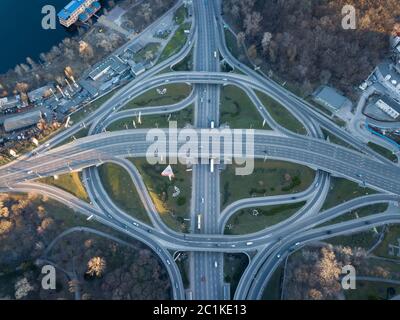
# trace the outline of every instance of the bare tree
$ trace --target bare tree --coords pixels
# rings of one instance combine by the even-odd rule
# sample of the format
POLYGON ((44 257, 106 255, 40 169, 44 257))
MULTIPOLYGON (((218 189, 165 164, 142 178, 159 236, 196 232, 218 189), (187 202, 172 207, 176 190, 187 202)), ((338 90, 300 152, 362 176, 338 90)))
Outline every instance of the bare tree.
POLYGON ((243 45, 244 43, 246 38, 246 34, 243 32, 239 32, 237 35, 237 43, 238 47, 244 46, 243 45))
POLYGON ((89 274, 91 276, 101 277, 103 274, 105 270, 106 266, 106 262, 104 258, 100 257, 94 257, 90 259, 87 265, 87 274, 89 274))
POLYGON ((270 44, 272 39, 272 34, 269 32, 265 32, 263 36, 262 42, 261 42, 264 54, 265 53, 267 53, 269 49, 270 44))

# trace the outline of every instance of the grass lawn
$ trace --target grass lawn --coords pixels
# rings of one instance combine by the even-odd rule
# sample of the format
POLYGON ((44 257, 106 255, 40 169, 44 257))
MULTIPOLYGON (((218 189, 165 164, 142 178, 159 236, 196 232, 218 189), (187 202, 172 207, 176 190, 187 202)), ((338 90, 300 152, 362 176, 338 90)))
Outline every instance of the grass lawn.
POLYGON ((188 97, 192 91, 192 87, 186 84, 167 84, 150 90, 144 93, 138 97, 132 100, 125 106, 124 106, 123 110, 132 109, 142 107, 163 106, 172 105, 178 103, 188 97), (162 95, 157 92, 157 89, 161 90, 165 89, 167 90, 166 94, 162 95))
POLYGON ((385 212, 388 208, 388 204, 383 203, 379 203, 377 204, 369 205, 344 214, 338 217, 323 224, 319 225, 319 227, 329 225, 335 224, 347 221, 354 220, 358 218, 362 218, 370 215, 377 214, 385 212))
POLYGON ((399 260, 400 262, 400 257, 397 257, 397 255, 398 251, 395 251, 395 255, 390 255, 389 252, 389 245, 393 245, 398 246, 399 244, 398 239, 400 239, 400 225, 389 225, 387 228, 384 239, 381 243, 373 252, 374 255, 381 257, 399 260))
POLYGON ((400 294, 400 286, 398 285, 375 281, 367 281, 357 280, 356 285, 356 290, 348 290, 344 291, 347 300, 387 300, 389 298, 393 297, 389 295, 389 288, 395 289, 394 293, 396 295, 400 294))
POLYGON ((191 23, 187 22, 189 23, 184 23, 180 25, 175 34, 174 34, 169 42, 162 52, 158 61, 158 63, 160 63, 165 60, 177 53, 183 48, 187 40, 188 36, 189 35, 184 32, 186 30, 190 30, 191 28, 191 23))
POLYGON ((116 88, 115 90, 94 101, 71 115, 71 119, 72 123, 76 123, 80 121, 84 118, 89 114, 95 111, 99 108, 115 94, 116 88))
MULTIPOLYGON (((375 244, 377 240, 379 235, 372 229, 367 231, 366 231, 349 235, 343 235, 330 238, 325 241, 333 245, 339 245, 351 247, 360 247, 368 250, 375 244)), ((380 231, 379 227, 376 231, 380 231)))
POLYGON ((279 124, 289 130, 295 133, 305 135, 308 133, 300 121, 296 119, 294 115, 293 115, 284 107, 279 103, 270 97, 265 94, 261 92, 256 92, 257 95, 274 120, 279 124))
POLYGON ((137 117, 131 118, 127 118, 119 120, 111 124, 107 129, 110 131, 117 131, 130 129, 134 129, 133 122, 134 119, 137 128, 169 128, 169 121, 176 121, 179 128, 183 128, 187 125, 193 123, 194 111, 194 106, 192 105, 178 112, 172 113, 171 114, 162 115, 156 115, 142 116, 142 124, 138 124, 137 117))
POLYGON ((362 196, 374 194, 377 192, 373 190, 368 188, 362 187, 355 183, 351 181, 341 178, 331 178, 331 187, 324 204, 321 210, 326 210, 348 201, 362 196))
POLYGON ((275 271, 268 282, 266 287, 265 288, 262 296, 262 300, 281 300, 282 284, 283 277, 284 273, 284 264, 282 263, 275 271))
POLYGON ((133 60, 137 63, 145 62, 147 59, 146 60, 146 56, 149 52, 154 57, 156 57, 161 45, 160 43, 152 42, 153 43, 148 43, 147 45, 134 55, 133 60))
POLYGON ((297 164, 281 161, 262 161, 256 160, 254 171, 252 175, 240 177, 240 183, 238 183, 238 177, 235 173, 235 165, 227 166, 226 170, 222 172, 221 177, 222 201, 222 206, 225 207, 231 203, 238 200, 251 197, 271 196, 295 193, 306 190, 313 182, 315 177, 315 172, 311 169, 297 164))
POLYGON ((233 215, 228 222, 227 226, 231 225, 231 230, 227 227, 225 230, 225 234, 238 235, 249 234, 257 232, 283 221, 289 218, 304 206, 305 202, 290 204, 282 205, 268 206, 256 208, 259 213, 258 217, 253 215, 253 209, 245 209, 241 210, 233 215))
POLYGON ((185 6, 180 6, 176 11, 174 17, 174 21, 177 23, 175 24, 181 25, 186 19, 188 14, 187 10, 185 6))
POLYGON ((151 226, 151 222, 137 192, 134 184, 130 177, 124 169, 117 165, 113 164, 105 164, 99 168, 99 173, 105 190, 113 201, 118 206, 128 214, 151 226))
POLYGON ((189 223, 183 220, 190 217, 190 208, 192 173, 186 171, 186 166, 182 165, 171 165, 175 175, 171 182, 167 177, 160 176, 162 172, 166 167, 166 165, 149 165, 146 159, 133 159, 132 161, 142 175, 144 182, 155 205, 158 212, 163 220, 171 229, 182 232, 187 232, 189 227, 189 223), (175 185, 180 191, 180 195, 174 198, 173 194, 175 191, 175 185))
POLYGON ((231 254, 226 253, 224 256, 224 281, 230 284, 231 294, 232 299, 234 295, 239 282, 242 275, 249 263, 248 257, 244 254, 238 253, 231 254))
POLYGON ((241 128, 245 129, 249 128, 271 130, 267 123, 264 128, 262 125, 263 121, 261 116, 258 112, 255 106, 245 92, 236 86, 228 85, 221 88, 221 106, 220 110, 221 118, 221 124, 228 124, 232 129, 241 128))
POLYGON ((89 197, 83 184, 81 178, 81 174, 74 171, 73 173, 61 175, 56 179, 53 177, 49 177, 38 180, 39 182, 54 186, 59 188, 72 194, 78 198, 87 202, 89 202, 89 197))
POLYGON ((398 160, 396 156, 390 150, 383 147, 374 143, 370 142, 369 141, 368 146, 376 152, 380 154, 388 159, 393 162, 396 162, 396 164, 398 160))

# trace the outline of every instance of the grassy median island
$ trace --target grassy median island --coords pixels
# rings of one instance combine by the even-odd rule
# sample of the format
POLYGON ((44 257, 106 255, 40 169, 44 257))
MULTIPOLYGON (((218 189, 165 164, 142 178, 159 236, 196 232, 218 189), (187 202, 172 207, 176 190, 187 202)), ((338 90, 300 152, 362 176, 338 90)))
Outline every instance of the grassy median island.
POLYGON ((189 55, 188 55, 181 61, 172 67, 172 71, 171 69, 167 69, 167 72, 178 71, 176 72, 183 71, 192 71, 193 69, 193 50, 192 50, 189 55))
POLYGON ((193 123, 194 111, 194 106, 190 104, 190 106, 180 111, 169 114, 161 115, 157 115, 141 116, 142 125, 138 123, 138 119, 137 117, 121 119, 111 124, 107 129, 110 131, 118 131, 130 129, 134 129, 133 121, 135 120, 136 128, 169 128, 169 121, 176 121, 178 128, 183 128, 193 123))
POLYGON ((293 163, 281 161, 275 161, 269 160, 265 162, 260 160, 256 160, 253 174, 248 176, 237 176, 235 172, 236 165, 227 166, 221 175, 222 207, 225 207, 235 201, 242 199, 253 197, 273 196, 296 193, 306 190, 313 182, 315 178, 315 172, 311 169, 307 167, 293 163))
POLYGON ((138 194, 135 186, 131 178, 124 168, 111 163, 102 165, 99 169, 99 174, 105 190, 115 204, 128 214, 149 225, 152 225, 151 221, 146 211, 138 194))
POLYGON ((241 277, 249 263, 249 260, 246 254, 240 253, 224 253, 224 281, 230 284, 231 299, 233 298, 241 277))
POLYGON ((122 110, 134 109, 143 107, 166 106, 176 104, 180 102, 189 96, 193 88, 187 84, 179 83, 177 84, 168 84, 149 90, 138 97, 130 101, 122 110), (158 90, 163 91, 165 88, 166 90, 165 94, 158 93, 158 90))
POLYGON ((180 51, 184 46, 187 40, 189 34, 185 33, 185 30, 190 30, 191 28, 191 24, 192 23, 188 22, 180 25, 180 26, 172 37, 171 39, 161 54, 159 59, 158 62, 159 63, 169 58, 180 51))
POLYGON ((387 149, 386 148, 371 142, 368 143, 368 147, 369 147, 386 158, 393 162, 397 162, 398 161, 397 157, 391 150, 387 149))
POLYGON ((254 233, 281 222, 289 218, 303 207, 307 202, 299 202, 301 203, 286 204, 262 207, 258 208, 244 209, 237 212, 229 219, 225 229, 225 234, 236 235, 250 234, 254 233), (258 213, 254 212, 255 209, 258 213))
POLYGON ((184 6, 180 6, 176 11, 174 16, 174 20, 176 23, 176 24, 180 25, 185 22, 186 19, 188 15, 188 11, 186 7, 184 6))
POLYGON ((324 129, 322 129, 323 135, 324 133, 325 138, 329 139, 330 142, 334 144, 348 148, 353 150, 358 151, 357 149, 356 149, 352 146, 346 142, 335 135, 332 134, 328 131, 324 129))
POLYGON ((69 137, 57 144, 51 147, 53 148, 53 149, 73 142, 78 139, 80 139, 88 136, 89 130, 88 126, 87 128, 83 128, 76 133, 70 137, 69 137))
POLYGON ((333 245, 339 246, 339 245, 351 247, 358 247, 363 248, 368 251, 377 241, 379 236, 380 228, 374 228, 369 230, 357 233, 341 235, 324 240, 324 241, 333 245))
POLYGON ((318 226, 319 227, 330 225, 353 220, 384 212, 388 209, 389 205, 386 203, 380 203, 376 204, 370 205, 356 209, 342 215, 323 224, 318 226))
POLYGON ((261 92, 255 92, 273 119, 279 124, 283 127, 297 134, 306 135, 307 131, 301 122, 291 113, 283 106, 278 102, 265 94, 261 92))
POLYGON ((243 90, 233 85, 223 86, 221 90, 221 107, 220 111, 221 117, 221 124, 228 124, 232 129, 241 128, 245 129, 247 128, 271 130, 267 123, 263 128, 263 119, 257 110, 256 107, 251 100, 243 90))
POLYGON ((331 178, 331 186, 322 209, 322 210, 326 210, 353 199, 364 196, 373 194, 377 193, 374 190, 360 186, 353 182, 343 178, 331 178))
POLYGON ((262 300, 281 300, 282 290, 282 284, 284 276, 284 263, 282 262, 272 275, 265 288, 262 296, 262 300))
POLYGON ((228 49, 230 51, 232 55, 251 68, 253 68, 253 67, 247 57, 245 50, 243 46, 238 46, 238 42, 236 37, 229 29, 225 29, 225 38, 228 49))
POLYGON ((84 201, 89 202, 89 197, 83 184, 81 174, 76 172, 72 172, 74 173, 59 175, 56 180, 55 177, 49 177, 38 180, 38 182, 46 184, 57 187, 63 190, 72 194, 78 198, 84 201))
POLYGON ((167 226, 174 230, 182 232, 187 232, 189 227, 189 222, 184 220, 190 218, 190 208, 192 173, 186 171, 186 166, 182 165, 173 165, 171 166, 175 175, 171 182, 167 177, 162 177, 161 174, 166 167, 166 165, 150 165, 146 159, 131 159, 132 162, 137 168, 141 174, 144 182, 160 216, 167 226), (175 187, 179 188, 179 195, 175 196, 172 195, 176 192, 175 187))

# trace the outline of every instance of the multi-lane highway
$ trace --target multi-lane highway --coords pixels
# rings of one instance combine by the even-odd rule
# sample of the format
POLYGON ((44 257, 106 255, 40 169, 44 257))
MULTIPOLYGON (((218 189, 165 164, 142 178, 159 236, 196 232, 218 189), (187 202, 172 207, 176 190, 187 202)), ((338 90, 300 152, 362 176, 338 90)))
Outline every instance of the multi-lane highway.
MULTIPOLYGON (((234 297, 238 299, 259 299, 268 280, 281 261, 291 252, 312 241, 332 237, 336 235, 370 229, 374 226, 400 222, 400 214, 395 211, 324 227, 320 225, 357 208, 378 203, 398 203, 400 194, 400 168, 370 149, 362 142, 311 108, 306 102, 267 78, 237 61, 229 51, 226 44, 219 0, 193 0, 194 13, 192 28, 186 44, 180 52, 154 67, 122 88, 98 109, 80 122, 62 132, 43 146, 7 165, 0 168, 0 191, 26 192, 33 191, 46 195, 110 227, 147 244, 162 260, 170 275, 174 299, 185 299, 185 289, 190 290, 194 299, 224 299, 224 253, 251 252, 255 253, 242 277, 234 297), (241 155, 249 160, 258 159, 266 161, 270 159, 289 161, 310 167, 316 171, 315 182, 302 193, 272 197, 239 199, 220 212, 220 167, 217 162, 238 155, 226 149, 219 128, 220 116, 220 86, 235 85, 247 94, 261 116, 272 130, 268 131, 254 131, 254 154, 241 155), (157 131, 164 134, 157 138, 157 143, 165 143, 166 155, 158 151, 157 158, 180 157, 191 163, 196 159, 207 160, 204 164, 194 164, 190 216, 191 226, 189 235, 168 229, 160 217, 139 172, 127 158, 147 157, 150 146, 156 141, 147 139, 151 129, 141 129, 106 132, 108 127, 118 120, 135 117, 139 112, 144 116, 178 112, 195 103, 193 134, 200 136, 202 129, 213 127, 217 128, 208 132, 210 138, 221 142, 221 154, 217 156, 211 146, 207 150, 198 145, 190 154, 177 152, 185 142, 186 135, 178 141, 168 138, 181 132, 170 132, 165 128, 157 131), (97 167, 110 161, 124 168, 132 180, 151 221, 149 226, 126 213, 114 203, 103 187, 97 167), (240 209, 304 202, 304 207, 287 220, 253 234, 237 236, 224 235, 226 223, 240 209), (189 97, 174 105, 123 110, 124 106, 147 90, 161 86, 167 83, 188 83, 193 89, 189 97), (329 191, 331 175, 342 177, 381 193, 352 200, 324 212, 320 212, 329 191), (91 203, 86 203, 65 192, 54 187, 34 182, 38 178, 57 175, 78 170, 83 172, 83 178, 91 203), (295 134, 276 122, 256 95, 256 91, 263 92, 279 102, 305 126, 308 136, 295 134), (185 251, 189 253, 189 287, 184 289, 181 275, 170 251, 185 251), (159 73, 188 56, 193 49, 194 71, 159 73), (353 147, 349 149, 324 140, 321 128, 331 132, 353 147), (64 145, 59 145, 84 127, 89 126, 89 136, 64 145), (220 71, 220 56, 242 73, 226 73, 220 71), (211 173, 210 158, 215 158, 216 165, 211 173), (202 218, 198 226, 198 215, 202 218)), ((246 150, 246 140, 242 139, 242 150, 246 150)))

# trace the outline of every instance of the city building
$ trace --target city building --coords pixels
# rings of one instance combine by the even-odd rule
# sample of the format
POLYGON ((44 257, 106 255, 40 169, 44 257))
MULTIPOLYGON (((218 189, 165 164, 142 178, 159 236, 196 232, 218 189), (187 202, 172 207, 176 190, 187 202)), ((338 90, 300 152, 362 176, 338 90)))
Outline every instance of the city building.
POLYGON ((20 97, 18 96, 12 96, 14 97, 9 97, 1 98, 0 101, 0 111, 4 111, 8 109, 11 109, 17 107, 20 103, 20 97))
POLYGON ((400 75, 399 70, 396 69, 395 65, 392 64, 387 61, 384 62, 380 64, 379 64, 376 70, 377 75, 378 73, 378 78, 380 78, 383 85, 392 92, 396 94, 400 94, 400 75))
POLYGON ((28 93, 28 97, 30 101, 30 102, 34 103, 43 99, 47 96, 50 96, 51 94, 51 90, 55 89, 54 88, 53 86, 47 85, 32 91, 28 93))
POLYGON ((6 119, 5 120, 3 125, 6 132, 10 132, 28 127, 35 125, 42 119, 42 113, 39 109, 34 111, 28 112, 20 114, 16 116, 10 117, 6 119))
POLYGON ((90 78, 94 81, 96 81, 103 77, 107 75, 107 76, 112 77, 116 75, 121 75, 125 73, 125 72, 129 70, 129 66, 122 61, 119 57, 115 56, 111 56, 94 66, 92 70, 89 74, 89 78, 90 78))
POLYGON ((73 0, 67 5, 58 13, 58 17, 60 22, 63 26, 68 27, 79 21, 84 23, 90 19, 95 13, 101 9, 101 6, 99 2, 95 0, 73 0))
POLYGON ((131 64, 131 68, 132 72, 136 77, 144 73, 146 70, 145 66, 141 63, 136 63, 138 64, 131 64))
POLYGON ((128 47, 127 47, 125 51, 129 51, 131 54, 135 54, 142 50, 145 45, 140 40, 138 41, 137 41, 133 44, 128 47))
POLYGON ((334 111, 338 111, 340 109, 344 107, 349 106, 351 107, 352 105, 351 101, 341 94, 336 90, 330 87, 326 86, 321 86, 313 95, 313 99, 318 103, 334 111))
POLYGON ((91 81, 84 80, 80 80, 79 83, 83 90, 88 92, 90 96, 95 97, 98 95, 99 91, 100 90, 89 82, 91 81))
POLYGON ((393 119, 397 119, 400 115, 400 104, 390 99, 390 100, 385 97, 380 97, 375 104, 376 107, 388 115, 393 119))

